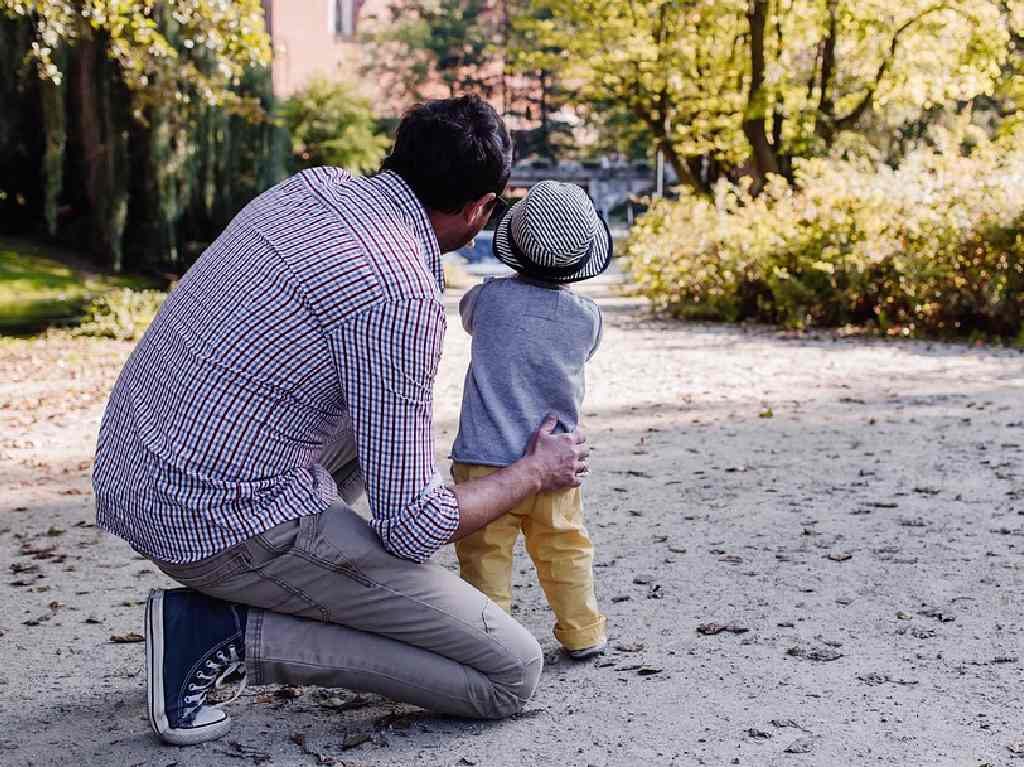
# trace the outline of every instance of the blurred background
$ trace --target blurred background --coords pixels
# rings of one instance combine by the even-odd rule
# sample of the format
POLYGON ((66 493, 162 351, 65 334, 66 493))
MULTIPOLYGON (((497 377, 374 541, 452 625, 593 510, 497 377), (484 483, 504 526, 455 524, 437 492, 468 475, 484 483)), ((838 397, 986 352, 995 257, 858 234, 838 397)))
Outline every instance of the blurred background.
MULTIPOLYGON (((517 160, 508 192, 514 198, 544 177, 580 184, 608 219, 623 255, 611 278, 677 317, 859 327, 901 335, 971 334, 1022 341, 1024 166, 1019 139, 1024 89, 1024 2, 1016 0, 594 0, 269 0, 211 1, 0 0, 0 332, 22 333, 61 323, 87 327, 116 315, 128 334, 143 326, 164 292, 247 201, 292 172, 324 163, 367 174, 377 168, 403 109, 422 99, 474 92, 491 101, 514 135, 517 160)), ((487 233, 448 262, 455 285, 494 270, 487 233)))

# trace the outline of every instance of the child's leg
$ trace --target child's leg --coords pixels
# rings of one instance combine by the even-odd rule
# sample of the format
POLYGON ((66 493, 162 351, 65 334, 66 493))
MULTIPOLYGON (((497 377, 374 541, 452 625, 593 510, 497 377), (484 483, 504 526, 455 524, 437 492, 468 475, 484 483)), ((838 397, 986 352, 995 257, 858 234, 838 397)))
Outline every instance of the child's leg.
MULTIPOLYGON (((517 508, 493 521, 485 527, 455 543, 462 579, 474 586, 507 612, 511 610, 511 583, 514 545, 520 530, 521 514, 528 512, 533 501, 532 496, 517 508)), ((488 475, 498 469, 492 467, 455 463, 453 467, 453 476, 457 484, 488 475)))
POLYGON ((538 494, 533 513, 523 521, 527 549, 536 567, 539 579, 557 621, 554 630, 555 637, 568 651, 592 647, 606 641, 606 620, 598 609, 594 593, 593 572, 593 547, 583 522, 582 497, 578 487, 562 491, 538 494))

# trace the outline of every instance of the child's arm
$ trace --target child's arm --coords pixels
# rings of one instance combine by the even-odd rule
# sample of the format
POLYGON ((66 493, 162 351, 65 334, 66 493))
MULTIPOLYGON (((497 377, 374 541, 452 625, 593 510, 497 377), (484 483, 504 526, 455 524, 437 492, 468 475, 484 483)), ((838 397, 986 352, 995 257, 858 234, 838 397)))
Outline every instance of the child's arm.
POLYGON ((596 329, 594 344, 587 357, 587 361, 589 361, 597 351, 601 343, 603 336, 603 318, 600 309, 596 304, 592 304, 593 310, 595 315, 596 329))
POLYGON ((484 284, 478 284, 471 289, 460 299, 459 308, 463 326, 466 332, 472 335, 473 321, 473 317, 477 299, 484 284))

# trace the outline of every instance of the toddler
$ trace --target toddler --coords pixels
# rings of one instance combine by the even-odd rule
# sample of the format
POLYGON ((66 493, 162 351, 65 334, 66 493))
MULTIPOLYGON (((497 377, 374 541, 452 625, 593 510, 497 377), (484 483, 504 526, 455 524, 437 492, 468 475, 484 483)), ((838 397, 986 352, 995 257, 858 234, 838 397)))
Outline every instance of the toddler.
MULTIPOLYGON (((523 457, 532 434, 549 413, 558 416, 559 428, 571 433, 577 428, 584 392, 584 366, 599 346, 602 326, 600 311, 592 301, 571 291, 566 284, 594 277, 606 269, 613 253, 610 233, 585 192, 575 185, 543 180, 505 214, 495 230, 493 249, 496 257, 516 271, 516 276, 489 280, 467 292, 459 305, 463 326, 472 336, 472 359, 466 376, 459 431, 452 450, 454 480, 459 484, 489 474, 523 457)), ((596 605, 593 580, 593 548, 584 523, 580 488, 536 494, 474 534, 455 542, 462 577, 507 611, 511 608, 512 549, 521 530, 555 620, 554 635, 572 658, 583 659, 602 653, 607 645, 606 621, 596 605)))

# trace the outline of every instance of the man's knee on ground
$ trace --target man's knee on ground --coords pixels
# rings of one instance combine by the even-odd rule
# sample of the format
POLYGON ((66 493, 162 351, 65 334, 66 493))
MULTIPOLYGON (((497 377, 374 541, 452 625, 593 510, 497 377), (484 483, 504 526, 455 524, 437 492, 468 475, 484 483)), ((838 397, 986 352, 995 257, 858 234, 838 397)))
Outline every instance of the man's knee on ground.
POLYGON ((515 670, 491 677, 493 693, 491 710, 486 714, 487 718, 502 719, 520 713, 535 692, 538 685, 543 667, 543 652, 538 642, 523 629, 523 636, 510 651, 515 654, 515 670))

